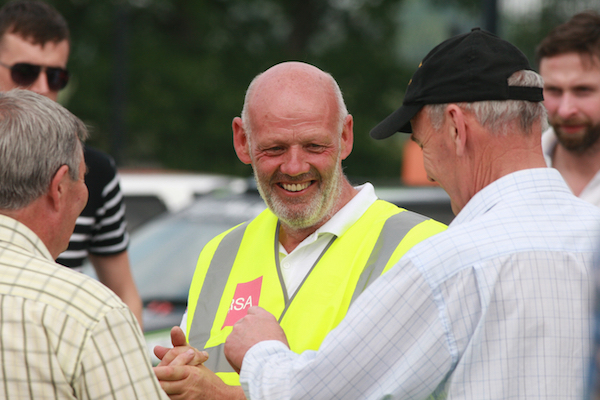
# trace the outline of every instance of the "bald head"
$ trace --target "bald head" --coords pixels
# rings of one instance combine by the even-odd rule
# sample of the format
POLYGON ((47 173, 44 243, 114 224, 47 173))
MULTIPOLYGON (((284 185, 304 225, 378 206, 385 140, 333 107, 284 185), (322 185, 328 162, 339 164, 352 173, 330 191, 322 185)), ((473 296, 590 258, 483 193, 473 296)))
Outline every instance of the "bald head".
POLYGON ((330 75, 313 66, 297 62, 286 62, 272 67, 255 78, 248 89, 241 118, 235 117, 232 124, 236 154, 243 163, 252 165, 259 191, 270 209, 281 221, 283 230, 295 244, 284 244, 288 250, 323 224, 357 193, 343 175, 341 163, 351 152, 353 144, 353 120, 346 110, 338 85, 330 75))
POLYGON ((309 115, 316 110, 326 110, 337 125, 336 132, 341 132, 343 124, 348 114, 339 86, 331 75, 309 64, 298 62, 285 62, 276 65, 255 77, 249 86, 246 95, 242 112, 242 119, 246 133, 250 134, 254 128, 253 123, 258 119, 268 116, 269 112, 275 107, 297 114, 305 113, 309 115))

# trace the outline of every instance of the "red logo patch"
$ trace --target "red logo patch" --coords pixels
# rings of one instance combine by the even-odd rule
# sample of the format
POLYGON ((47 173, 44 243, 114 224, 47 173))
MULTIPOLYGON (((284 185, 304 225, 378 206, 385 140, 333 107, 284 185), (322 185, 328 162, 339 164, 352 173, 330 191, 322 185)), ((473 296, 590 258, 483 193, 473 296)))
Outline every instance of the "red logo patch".
POLYGON ((236 322, 247 314, 247 310, 249 307, 258 305, 262 283, 262 276, 252 281, 238 284, 235 291, 227 316, 223 325, 222 329, 227 326, 233 326, 236 322))

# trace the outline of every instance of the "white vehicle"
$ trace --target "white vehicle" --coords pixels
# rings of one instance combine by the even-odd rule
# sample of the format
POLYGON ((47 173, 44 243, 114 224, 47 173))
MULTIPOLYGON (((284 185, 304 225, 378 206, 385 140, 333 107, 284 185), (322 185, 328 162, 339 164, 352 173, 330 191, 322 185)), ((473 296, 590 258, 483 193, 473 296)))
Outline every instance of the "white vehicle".
POLYGON ((219 190, 234 193, 241 193, 247 190, 248 179, 224 175, 203 173, 179 172, 156 170, 133 170, 121 169, 119 172, 121 188, 124 198, 128 228, 130 232, 149 220, 166 211, 171 212, 177 212, 192 204, 194 200, 203 195, 219 190))

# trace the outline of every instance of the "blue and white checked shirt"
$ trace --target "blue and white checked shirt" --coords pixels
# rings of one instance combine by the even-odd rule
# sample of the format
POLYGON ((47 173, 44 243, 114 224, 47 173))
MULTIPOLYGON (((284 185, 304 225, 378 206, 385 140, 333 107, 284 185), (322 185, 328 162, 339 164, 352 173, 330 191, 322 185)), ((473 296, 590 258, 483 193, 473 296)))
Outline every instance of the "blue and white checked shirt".
POLYGON ((319 350, 295 354, 278 341, 264 341, 250 349, 243 361, 241 376, 242 387, 249 399, 424 399, 430 397, 460 399, 581 399, 588 367, 591 344, 590 320, 593 301, 592 265, 600 243, 600 209, 573 196, 556 169, 542 168, 519 171, 501 178, 477 193, 454 220, 448 230, 422 242, 409 251, 396 266, 376 281, 357 299, 340 325, 328 335, 319 350))

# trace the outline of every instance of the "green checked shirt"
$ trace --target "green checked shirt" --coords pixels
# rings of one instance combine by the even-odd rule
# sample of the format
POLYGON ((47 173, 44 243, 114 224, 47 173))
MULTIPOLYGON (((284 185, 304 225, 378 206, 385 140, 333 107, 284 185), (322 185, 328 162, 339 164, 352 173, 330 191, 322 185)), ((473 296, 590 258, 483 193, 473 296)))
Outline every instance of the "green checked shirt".
POLYGON ((30 229, 13 219, 0 214, 0 399, 168 399, 154 375, 139 326, 130 310, 115 294, 95 280, 56 264, 44 244, 30 229))

